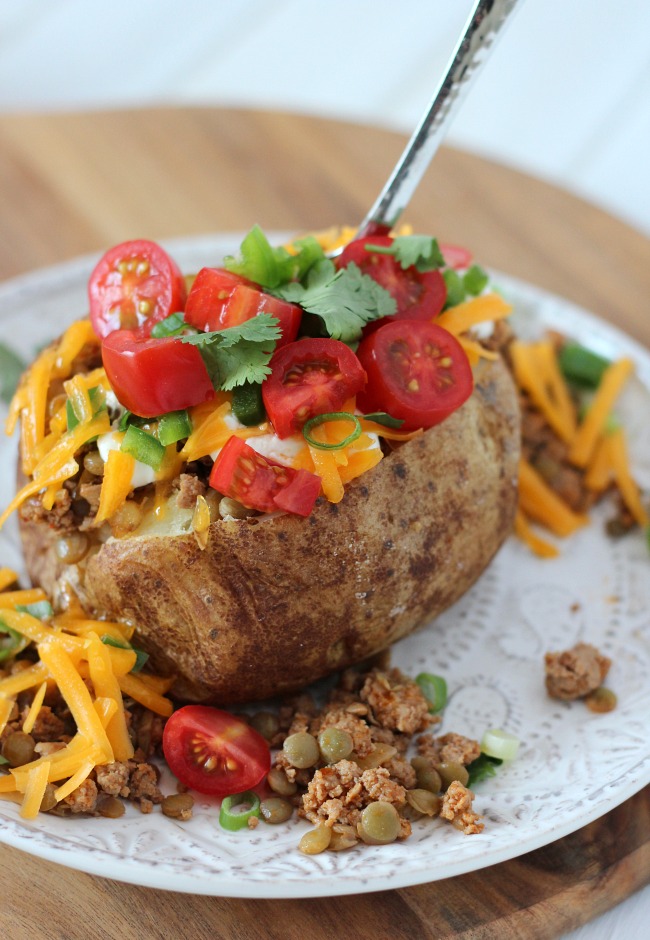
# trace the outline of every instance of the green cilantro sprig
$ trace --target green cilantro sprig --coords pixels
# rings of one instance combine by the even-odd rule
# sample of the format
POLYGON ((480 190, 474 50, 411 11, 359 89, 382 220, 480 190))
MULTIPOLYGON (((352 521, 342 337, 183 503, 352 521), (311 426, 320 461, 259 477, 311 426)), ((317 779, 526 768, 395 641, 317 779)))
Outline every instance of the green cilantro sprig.
POLYGON ((390 294, 368 275, 362 273, 358 266, 352 263, 345 268, 337 270, 333 262, 324 258, 310 269, 303 283, 291 283, 274 291, 276 295, 288 301, 300 304, 305 310, 322 318, 329 336, 349 344, 360 338, 364 324, 380 318, 394 315, 397 309, 395 300, 390 294))
POLYGON ((502 759, 492 757, 482 752, 474 761, 467 766, 469 774, 468 785, 470 787, 488 778, 496 775, 498 767, 503 763, 502 759))
POLYGON ((215 389, 228 391, 247 382, 261 383, 271 370, 268 365, 278 340, 281 335, 277 319, 267 314, 262 313, 238 325, 219 331, 215 331, 179 337, 181 341, 197 347, 202 357, 211 380, 215 389))
POLYGON ((445 265, 445 260, 436 239, 430 236, 416 235, 395 236, 391 245, 386 246, 376 245, 369 243, 366 247, 367 252, 390 255, 396 258, 403 270, 413 266, 421 273, 441 268, 445 265))

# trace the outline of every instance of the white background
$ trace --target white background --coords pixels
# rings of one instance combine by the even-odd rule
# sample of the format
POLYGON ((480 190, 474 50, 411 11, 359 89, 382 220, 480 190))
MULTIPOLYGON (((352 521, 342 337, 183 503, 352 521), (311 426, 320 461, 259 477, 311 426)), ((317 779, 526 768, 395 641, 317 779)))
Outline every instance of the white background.
MULTIPOLYGON (((0 112, 190 103, 281 108, 371 123, 410 132, 429 100, 471 6, 470 0, 260 0, 0 0, 0 112)), ((449 141, 565 186, 650 234, 650 0, 521 0, 519 9, 453 127, 449 141)), ((571 936, 571 940, 643 940, 650 920, 650 888, 571 936)))

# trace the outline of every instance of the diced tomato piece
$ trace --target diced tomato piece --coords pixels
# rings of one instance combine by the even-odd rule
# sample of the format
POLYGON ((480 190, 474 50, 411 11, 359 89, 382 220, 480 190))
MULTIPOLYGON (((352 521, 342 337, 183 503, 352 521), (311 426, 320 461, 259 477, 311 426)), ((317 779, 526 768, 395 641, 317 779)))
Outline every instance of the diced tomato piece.
POLYGON ((188 296, 185 311, 185 319, 187 323, 203 331, 221 330, 241 323, 261 313, 266 313, 278 319, 282 336, 277 345, 282 346, 295 340, 301 322, 302 312, 300 307, 263 292, 247 280, 222 269, 204 267, 198 273, 188 296))
POLYGON ((439 246, 448 267, 456 269, 462 269, 467 268, 472 264, 473 258, 472 254, 465 247, 444 243, 439 246))
POLYGON ((358 407, 366 412, 383 411, 405 422, 399 430, 406 431, 430 427, 441 422, 470 396, 473 386, 473 375, 466 354, 456 338, 437 324, 420 321, 396 320, 383 326, 360 343, 357 354, 368 375, 367 387, 357 398, 358 407))
POLYGON ((271 760, 269 747, 264 738, 247 723, 226 711, 203 705, 189 705, 176 710, 166 722, 163 734, 163 752, 170 769, 181 783, 199 792, 220 797, 242 792, 257 785, 269 771, 271 760))
POLYGON ((104 254, 92 272, 88 286, 91 322, 97 335, 102 338, 117 329, 132 329, 143 328, 148 334, 154 324, 174 313, 182 311, 186 296, 185 281, 179 268, 162 247, 152 241, 135 240, 119 244, 104 254))
POLYGON ((102 358, 108 379, 120 403, 135 414, 142 417, 152 417, 189 407, 212 399, 216 394, 200 353, 197 348, 176 338, 150 338, 139 331, 115 330, 105 337, 102 343, 102 358))
POLYGON ((300 431, 307 420, 319 414, 339 411, 345 402, 364 387, 367 376, 353 351, 342 342, 328 338, 307 338, 285 346, 274 353, 270 363, 271 373, 262 384, 263 401, 268 415, 278 436, 284 438, 300 431))
POLYGON ((309 515, 320 492, 321 482, 319 477, 303 469, 299 470, 281 465, 262 456, 240 438, 233 436, 227 442, 216 458, 209 480, 210 486, 219 492, 236 500, 246 507, 263 512, 272 512, 278 509, 304 516, 309 515))
POLYGON ((367 246, 390 247, 394 239, 387 236, 375 236, 358 239, 347 245, 338 260, 338 267, 345 267, 353 261, 366 274, 375 280, 392 295, 397 304, 396 314, 391 318, 385 318, 369 323, 364 329, 364 336, 393 319, 432 320, 443 310, 447 294, 445 281, 439 269, 421 273, 414 266, 404 269, 394 256, 366 250, 367 246))

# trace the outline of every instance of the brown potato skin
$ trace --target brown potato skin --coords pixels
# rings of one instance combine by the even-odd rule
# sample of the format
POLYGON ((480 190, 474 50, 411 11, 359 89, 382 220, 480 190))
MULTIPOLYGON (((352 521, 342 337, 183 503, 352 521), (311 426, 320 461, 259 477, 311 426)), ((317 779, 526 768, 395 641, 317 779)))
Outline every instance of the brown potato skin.
POLYGON ((201 551, 193 535, 137 536, 108 541, 88 562, 85 571, 63 571, 34 524, 22 526, 27 567, 35 580, 51 591, 60 575, 76 580, 84 601, 100 615, 137 624, 138 644, 150 652, 152 668, 161 674, 178 676, 172 692, 182 700, 227 704, 264 698, 299 688, 331 672, 364 659, 425 624, 456 601, 480 575, 511 530, 517 499, 517 466, 519 454, 519 413, 515 389, 504 363, 482 360, 475 372, 475 391, 467 402, 446 421, 396 449, 370 471, 351 483, 339 505, 320 498, 307 519, 285 514, 211 523, 207 547, 201 551))

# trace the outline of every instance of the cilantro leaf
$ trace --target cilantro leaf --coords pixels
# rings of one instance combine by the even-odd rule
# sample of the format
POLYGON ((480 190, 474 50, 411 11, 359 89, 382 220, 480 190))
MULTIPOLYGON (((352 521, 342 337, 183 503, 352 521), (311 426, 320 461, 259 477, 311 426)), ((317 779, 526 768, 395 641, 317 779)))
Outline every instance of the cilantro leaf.
POLYGON ((323 259, 310 269, 303 284, 292 283, 274 291, 281 298, 301 305, 305 310, 322 318, 328 333, 331 337, 347 343, 353 342, 360 337, 363 326, 367 323, 396 313, 396 302, 390 294, 368 275, 362 273, 357 264, 351 263, 345 268, 336 271, 333 261, 323 259))
POLYGON ((482 752, 474 761, 467 766, 469 777, 467 785, 469 787, 488 778, 496 775, 496 768, 503 763, 502 759, 491 757, 482 752))
POLYGON ((179 312, 175 312, 164 319, 155 323, 151 330, 150 335, 155 338, 160 338, 177 335, 183 330, 187 328, 184 318, 183 313, 179 312))
POLYGON ((215 389, 230 390, 247 382, 261 383, 271 371, 268 364, 274 351, 276 342, 281 336, 277 318, 262 313, 238 325, 222 330, 180 337, 181 341, 196 346, 200 352, 211 380, 215 389))
POLYGON ((390 246, 383 246, 368 244, 366 251, 382 254, 393 255, 403 269, 414 267, 421 273, 441 268, 445 265, 445 261, 436 239, 429 236, 414 235, 396 236, 390 246))
POLYGON ((397 419, 384 412, 374 412, 359 416, 365 419, 389 428, 398 429, 404 424, 404 419, 397 419))
POLYGON ((256 224, 243 239, 240 248, 240 258, 229 256, 224 259, 224 267, 233 273, 244 277, 265 288, 271 290, 297 279, 302 279, 313 265, 324 258, 324 252, 317 240, 312 235, 292 243, 296 253, 290 253, 285 247, 272 247, 261 228, 256 224))

